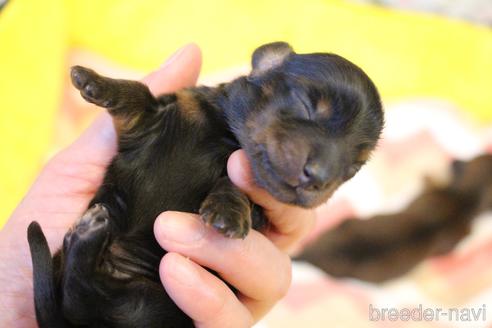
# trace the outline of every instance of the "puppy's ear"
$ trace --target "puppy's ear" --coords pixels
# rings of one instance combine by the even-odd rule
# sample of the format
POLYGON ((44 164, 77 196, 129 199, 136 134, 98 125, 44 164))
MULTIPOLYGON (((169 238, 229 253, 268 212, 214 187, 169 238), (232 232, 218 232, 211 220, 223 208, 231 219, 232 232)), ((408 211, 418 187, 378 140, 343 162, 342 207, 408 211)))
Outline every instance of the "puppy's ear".
POLYGON ((62 316, 59 305, 56 298, 55 281, 53 271, 53 263, 48 244, 39 224, 34 221, 28 227, 27 235, 32 259, 33 273, 34 301, 37 321, 40 328, 51 327, 57 328, 68 327, 62 316))
POLYGON ((275 42, 267 44, 261 46, 254 51, 252 58, 252 71, 251 75, 256 76, 260 75, 265 72, 269 70, 273 69, 281 65, 289 55, 294 53, 292 47, 288 44, 284 42, 275 42))

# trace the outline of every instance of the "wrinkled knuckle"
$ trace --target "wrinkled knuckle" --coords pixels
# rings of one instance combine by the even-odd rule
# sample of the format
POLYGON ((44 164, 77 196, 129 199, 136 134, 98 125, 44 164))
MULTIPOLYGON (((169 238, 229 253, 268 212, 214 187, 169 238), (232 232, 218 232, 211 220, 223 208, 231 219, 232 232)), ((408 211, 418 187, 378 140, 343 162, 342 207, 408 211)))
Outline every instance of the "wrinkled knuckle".
POLYGON ((245 239, 241 240, 235 239, 237 240, 232 240, 231 243, 233 243, 234 250, 238 258, 247 259, 251 259, 253 254, 257 254, 258 250, 259 252, 258 246, 249 239, 246 237, 245 239))
POLYGON ((228 301, 226 297, 222 296, 216 295, 216 297, 210 301, 210 299, 208 303, 208 310, 207 317, 203 319, 204 322, 208 322, 216 320, 225 316, 226 316, 227 312, 227 305, 228 301))
POLYGON ((231 299, 223 298, 215 304, 208 313, 207 317, 200 321, 204 323, 208 323, 208 326, 217 327, 226 327, 249 328, 254 325, 255 321, 251 313, 245 308, 241 306, 231 306, 233 303, 231 299))
POLYGON ((57 173, 64 170, 65 165, 65 156, 63 151, 57 154, 46 163, 44 168, 45 170, 53 173, 57 173))

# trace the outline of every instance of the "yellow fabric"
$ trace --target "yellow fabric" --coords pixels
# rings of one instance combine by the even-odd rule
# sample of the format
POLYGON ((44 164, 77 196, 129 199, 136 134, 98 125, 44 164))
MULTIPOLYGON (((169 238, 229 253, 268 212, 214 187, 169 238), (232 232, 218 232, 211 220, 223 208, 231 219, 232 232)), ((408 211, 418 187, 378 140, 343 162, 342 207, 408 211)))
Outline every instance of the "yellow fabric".
POLYGON ((64 1, 11 0, 0 16, 0 143, 3 156, 0 166, 1 190, 0 226, 25 191, 43 160, 50 141, 53 119, 57 106, 62 82, 66 75, 64 63, 64 54, 67 48, 78 47, 93 51, 129 67, 146 71, 156 67, 179 46, 191 41, 197 42, 204 51, 204 73, 246 63, 254 47, 269 41, 282 40, 290 42, 298 52, 319 51, 335 52, 352 60, 364 69, 375 81, 386 101, 396 100, 410 97, 434 97, 448 100, 465 109, 484 122, 492 122, 492 112, 488 109, 492 101, 492 33, 489 29, 436 17, 392 11, 380 8, 346 3, 342 1, 304 0, 287 1, 283 0, 266 1, 254 0, 237 1, 215 0, 210 1, 114 0, 70 0, 64 1))
POLYGON ((60 0, 41 1, 35 0, 11 0, 0 14, 0 149, 1 153, 0 166, 0 228, 24 194, 41 166, 50 143, 54 115, 58 106, 64 73, 64 59, 67 45, 65 11, 60 0))

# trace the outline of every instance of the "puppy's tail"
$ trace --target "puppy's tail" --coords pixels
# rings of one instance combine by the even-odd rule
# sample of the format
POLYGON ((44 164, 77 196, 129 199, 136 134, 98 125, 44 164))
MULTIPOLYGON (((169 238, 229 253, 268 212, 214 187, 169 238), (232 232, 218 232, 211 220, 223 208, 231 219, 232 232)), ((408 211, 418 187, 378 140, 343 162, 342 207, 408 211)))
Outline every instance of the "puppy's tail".
POLYGON ((53 272, 53 260, 45 237, 40 226, 37 222, 33 221, 29 226, 27 231, 27 235, 32 259, 33 273, 34 301, 37 321, 40 328, 49 328, 47 327, 59 328, 70 327, 63 318, 60 307, 56 297, 55 279, 53 272))

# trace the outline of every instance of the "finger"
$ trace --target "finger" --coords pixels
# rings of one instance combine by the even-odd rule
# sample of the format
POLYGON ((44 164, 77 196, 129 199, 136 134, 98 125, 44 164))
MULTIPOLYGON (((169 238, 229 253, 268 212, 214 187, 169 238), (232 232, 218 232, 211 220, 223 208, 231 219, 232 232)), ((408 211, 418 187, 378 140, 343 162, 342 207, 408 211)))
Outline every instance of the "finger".
POLYGON ((199 75, 201 67, 201 52, 199 47, 196 44, 192 43, 181 48, 172 55, 159 69, 145 77, 142 81, 149 86, 149 88, 154 95, 172 92, 187 87, 195 85, 199 75))
POLYGON ((289 288, 291 279, 291 267, 290 258, 271 243, 267 238, 257 231, 252 230, 244 240, 225 237, 210 227, 206 226, 198 215, 179 212, 165 212, 157 218, 154 228, 156 239, 163 248, 171 252, 176 252, 190 258, 197 263, 215 271, 226 281, 232 285, 243 294, 253 300, 274 302, 283 297, 289 288))
POLYGON ((250 313, 241 303, 230 289, 218 278, 195 263, 176 253, 167 253, 162 260, 159 269, 161 280, 168 294, 182 311, 186 313, 194 322, 196 327, 203 328, 228 327, 232 328, 249 327, 254 323, 250 313))
POLYGON ((232 182, 245 193, 255 203, 261 206, 269 220, 272 228, 264 232, 277 246, 284 250, 288 250, 308 233, 314 226, 315 215, 313 210, 298 207, 282 203, 277 200, 266 191, 255 184, 250 165, 245 153, 243 150, 238 150, 229 157, 228 164, 228 174, 232 182))

